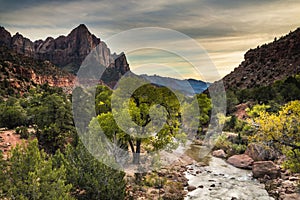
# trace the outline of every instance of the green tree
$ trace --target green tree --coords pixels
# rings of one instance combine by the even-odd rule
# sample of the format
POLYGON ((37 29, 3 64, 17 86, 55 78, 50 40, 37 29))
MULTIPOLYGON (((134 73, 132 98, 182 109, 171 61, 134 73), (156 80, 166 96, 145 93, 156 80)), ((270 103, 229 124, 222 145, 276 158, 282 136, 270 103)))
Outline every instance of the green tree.
POLYGON ((6 169, 9 177, 8 182, 9 189, 7 195, 8 198, 17 199, 31 199, 35 200, 44 199, 48 200, 59 199, 63 200, 66 199, 73 199, 70 195, 70 190, 72 186, 70 184, 66 184, 66 171, 63 165, 58 168, 54 168, 52 164, 52 158, 48 157, 46 153, 38 149, 38 144, 37 140, 29 142, 27 146, 24 145, 15 147, 11 152, 11 156, 9 160, 9 167, 6 169))
MULTIPOLYGON (((141 144, 149 153, 163 148, 170 150, 178 146, 180 143, 185 141, 186 136, 183 132, 180 126, 181 120, 180 107, 180 103, 176 95, 171 91, 164 87, 159 87, 149 84, 144 84, 143 80, 131 76, 127 81, 131 83, 128 84, 119 83, 119 88, 113 92, 115 103, 113 108, 100 111, 98 117, 90 124, 90 128, 95 124, 95 120, 97 120, 108 138, 113 142, 115 142, 124 149, 130 149, 133 154, 133 163, 137 164, 140 162, 141 144), (124 103, 122 98, 118 97, 128 97, 124 103), (135 90, 136 85, 143 85, 136 89, 135 90), (161 127, 160 130, 156 127, 161 127)), ((96 105, 103 104, 106 108, 110 107, 110 100, 106 101, 105 99, 108 98, 111 93, 101 88, 101 90, 97 96, 96 101, 96 105)), ((95 129, 95 126, 90 130, 95 129)))
POLYGON ((112 112, 111 111, 111 100, 112 90, 110 89, 106 86, 99 85, 96 89, 95 106, 97 116, 98 115, 102 113, 112 112))
MULTIPOLYGON (((191 102, 188 102, 184 104, 182 111, 188 117, 184 123, 188 125, 188 127, 192 127, 197 128, 197 133, 200 138, 202 132, 204 131, 204 127, 208 124, 210 117, 210 113, 212 108, 212 104, 211 99, 208 98, 206 94, 198 94, 195 99, 191 102), (194 108, 199 108, 197 109, 194 108)), ((194 131, 192 130, 186 130, 189 131, 194 131)))
POLYGON ((125 198, 125 189, 126 183, 124 179, 125 173, 111 168, 102 163, 98 160, 92 155, 86 149, 80 141, 76 147, 68 146, 64 155, 58 151, 54 156, 54 162, 56 167, 65 166, 67 171, 67 177, 68 183, 73 184, 73 193, 77 200, 78 199, 86 200, 93 199, 99 199, 103 200, 120 199, 120 200, 125 198))
POLYGON ((75 130, 71 110, 71 104, 65 95, 60 95, 56 93, 52 94, 36 93, 29 103, 31 105, 28 109, 30 114, 33 121, 36 126, 36 131, 39 144, 47 153, 55 153, 56 149, 63 148, 66 143, 71 140, 76 140, 75 130))
POLYGON ((6 162, 3 158, 2 151, 0 151, 0 199, 4 199, 5 195, 6 194, 7 194, 9 187, 8 183, 7 168, 8 170, 7 165, 7 160, 6 162))
POLYGON ((24 125, 27 124, 27 117, 26 110, 19 104, 18 100, 17 100, 13 98, 9 98, 6 102, 2 102, 0 105, 0 127, 6 127, 10 129, 15 128, 18 126, 24 125))

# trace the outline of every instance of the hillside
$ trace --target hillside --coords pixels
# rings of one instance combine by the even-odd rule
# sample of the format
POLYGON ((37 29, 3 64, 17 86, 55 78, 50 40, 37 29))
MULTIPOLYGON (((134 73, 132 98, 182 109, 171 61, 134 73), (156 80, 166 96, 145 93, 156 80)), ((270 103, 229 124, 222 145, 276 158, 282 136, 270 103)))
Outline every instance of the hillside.
POLYGON ((291 33, 278 39, 275 38, 273 42, 268 44, 265 44, 254 49, 250 49, 244 56, 244 61, 236 68, 229 74, 223 78, 224 85, 226 89, 238 89, 253 88, 259 86, 265 86, 269 85, 273 83, 277 80, 281 80, 289 76, 296 74, 300 72, 300 28, 291 33))
POLYGON ((22 94, 29 91, 30 88, 42 84, 47 83, 51 86, 61 87, 67 91, 71 91, 71 90, 75 83, 75 76, 65 71, 58 68, 49 61, 44 61, 38 60, 19 54, 14 51, 7 48, 8 47, 0 46, 0 83, 1 95, 5 96, 8 95, 13 95, 22 94))

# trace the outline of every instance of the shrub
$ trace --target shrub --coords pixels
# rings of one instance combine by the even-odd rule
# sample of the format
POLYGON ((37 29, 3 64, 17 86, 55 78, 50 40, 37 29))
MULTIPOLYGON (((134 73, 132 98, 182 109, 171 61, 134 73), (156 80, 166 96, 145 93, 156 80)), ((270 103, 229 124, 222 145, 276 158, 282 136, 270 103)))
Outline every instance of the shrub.
POLYGON ((21 139, 28 139, 29 137, 29 132, 27 127, 21 126, 23 127, 20 127, 16 128, 16 133, 19 134, 21 139))

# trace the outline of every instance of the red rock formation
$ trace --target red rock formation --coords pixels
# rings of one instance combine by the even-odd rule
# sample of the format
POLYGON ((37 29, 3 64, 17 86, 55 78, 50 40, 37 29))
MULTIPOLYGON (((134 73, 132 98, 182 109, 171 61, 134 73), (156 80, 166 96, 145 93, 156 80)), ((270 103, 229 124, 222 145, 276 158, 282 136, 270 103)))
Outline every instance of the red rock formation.
POLYGON ((55 39, 49 36, 45 41, 39 40, 33 42, 18 33, 11 37, 9 32, 2 27, 0 27, 0 45, 4 45, 23 55, 45 61, 47 60, 61 68, 62 68, 72 73, 76 74, 83 61, 90 52, 97 46, 99 52, 99 62, 103 65, 110 69, 102 76, 104 82, 112 88, 123 74, 130 70, 126 58, 125 54, 115 55, 117 54, 111 54, 110 50, 105 43, 95 36, 96 35, 91 34, 85 25, 81 24, 66 36, 60 36, 55 39))
POLYGON ((61 70, 48 61, 38 61, 32 58, 17 54, 13 51, 6 48, 2 46, 0 49, 0 85, 2 90, 10 89, 10 93, 21 94, 21 95, 26 92, 32 87, 46 83, 47 83, 51 86, 61 87, 67 92, 71 92, 72 89, 75 83, 75 75, 69 73, 61 70))

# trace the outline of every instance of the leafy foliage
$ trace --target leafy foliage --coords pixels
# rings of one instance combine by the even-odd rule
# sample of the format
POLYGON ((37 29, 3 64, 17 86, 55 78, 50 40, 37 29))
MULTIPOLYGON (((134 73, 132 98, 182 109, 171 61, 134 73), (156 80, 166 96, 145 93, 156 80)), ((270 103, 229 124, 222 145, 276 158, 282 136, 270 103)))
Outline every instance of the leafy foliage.
POLYGON ((227 93, 227 110, 229 114, 235 112, 235 106, 241 103, 249 102, 254 102, 254 104, 258 104, 263 105, 261 104, 270 105, 267 111, 275 112, 279 112, 279 106, 294 100, 300 99, 300 75, 295 75, 282 80, 279 80, 268 86, 261 86, 253 88, 248 89, 236 90, 229 90, 225 93, 227 93))
POLYGON ((299 152, 300 148, 300 136, 299 132, 300 128, 300 100, 295 100, 297 101, 292 101, 283 106, 279 113, 275 113, 261 112, 256 120, 259 125, 259 131, 252 139, 252 140, 261 142, 266 145, 274 147, 276 149, 280 150, 286 155, 287 159, 285 166, 295 172, 300 172, 300 160, 300 156, 299 152))

